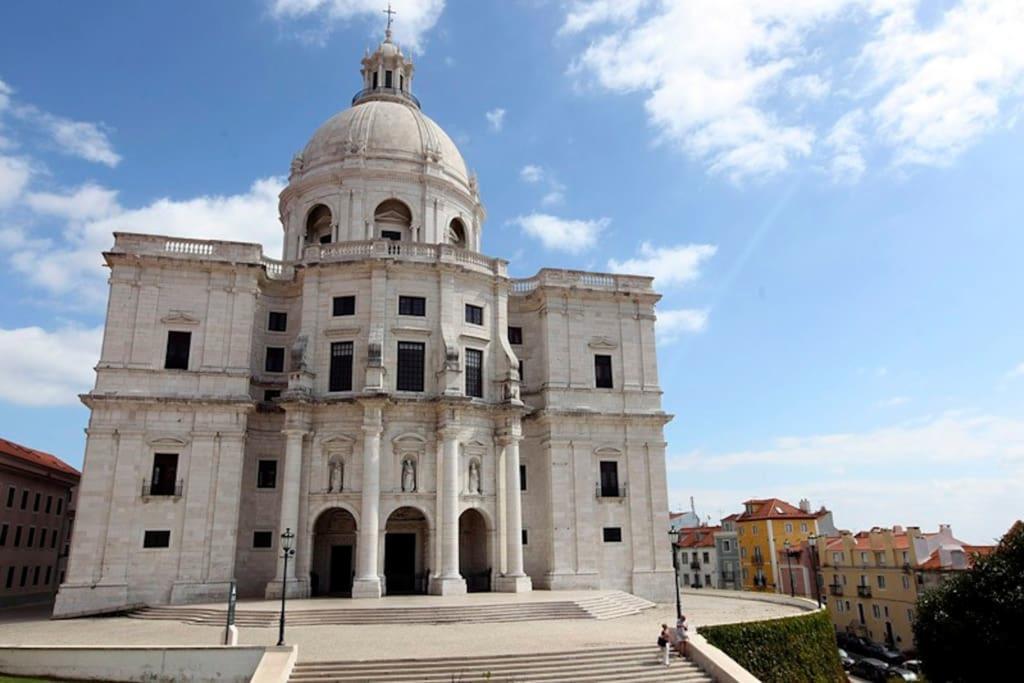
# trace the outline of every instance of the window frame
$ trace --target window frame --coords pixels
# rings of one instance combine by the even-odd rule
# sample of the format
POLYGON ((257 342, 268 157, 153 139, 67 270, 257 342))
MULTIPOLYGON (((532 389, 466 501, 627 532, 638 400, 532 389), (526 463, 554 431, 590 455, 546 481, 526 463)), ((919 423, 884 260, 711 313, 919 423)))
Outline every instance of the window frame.
POLYGON ((341 295, 332 297, 332 317, 339 317, 354 316, 356 313, 356 295, 341 295))
POLYGON ((268 311, 267 331, 280 333, 287 332, 287 322, 288 314, 284 311, 274 311, 268 311))
POLYGON ((507 336, 508 340, 511 345, 522 345, 523 343, 522 326, 509 326, 507 336))
POLYGON ((273 490, 277 489, 278 458, 261 458, 257 460, 257 467, 256 488, 259 490, 273 490), (272 463, 273 474, 272 483, 268 486, 263 478, 264 474, 264 463, 272 463))
POLYGON ((484 355, 483 350, 474 348, 465 347, 464 380, 464 390, 467 397, 484 399, 484 355), (470 358, 474 359, 472 364, 470 358))
POLYGON ((191 363, 192 337, 192 330, 168 330, 166 335, 164 366, 164 370, 177 370, 188 371, 191 363), (174 352, 172 355, 172 340, 178 340, 177 345, 173 346, 174 352))
POLYGON ((622 527, 602 527, 602 537, 604 543, 622 543, 622 527))
POLYGON ((426 372, 426 342, 408 341, 398 340, 396 348, 396 371, 395 383, 396 391, 415 393, 424 393, 426 386, 425 378, 426 372), (417 364, 419 372, 415 373, 417 364))
POLYGON ((619 477, 619 464, 618 460, 599 460, 599 479, 601 498, 621 498, 622 487, 619 477))
POLYGON ((354 373, 354 341, 334 341, 329 344, 330 358, 328 376, 328 392, 332 393, 349 392, 353 391, 354 373), (347 383, 344 381, 347 369, 347 383), (343 359, 347 358, 347 364, 343 359))
POLYGON ((398 315, 402 316, 419 317, 426 317, 426 297, 410 295, 399 295, 398 310, 398 315))
POLYGON ((274 551, 274 530, 258 529, 254 529, 251 540, 251 549, 259 551, 274 551), (270 540, 268 545, 257 545, 257 535, 261 535, 266 533, 266 538, 270 540))
POLYGON ((269 345, 265 347, 265 353, 264 372, 270 374, 283 374, 286 372, 285 351, 285 347, 279 346, 271 346, 269 345))
POLYGON ((474 304, 466 303, 464 306, 464 319, 465 323, 480 326, 484 326, 484 307, 474 304))
POLYGON ((595 388, 600 389, 614 389, 614 384, 612 358, 611 354, 594 354, 594 366, 595 388), (606 367, 602 367, 606 363, 606 367))
POLYGON ((165 452, 153 452, 149 483, 147 490, 147 496, 175 496, 177 491, 178 471, 181 458, 179 453, 165 452), (171 474, 158 477, 160 464, 157 460, 167 460, 173 456, 173 467, 167 467, 166 463, 163 463, 165 469, 169 469, 171 474), (169 484, 164 481, 170 476, 169 484), (162 479, 159 483, 157 478, 162 479))
POLYGON ((164 550, 171 548, 171 531, 166 529, 146 529, 143 531, 142 548, 146 550, 164 550), (158 540, 163 540, 167 540, 165 545, 157 545, 158 540), (166 536, 157 536, 157 534, 166 534, 166 536))

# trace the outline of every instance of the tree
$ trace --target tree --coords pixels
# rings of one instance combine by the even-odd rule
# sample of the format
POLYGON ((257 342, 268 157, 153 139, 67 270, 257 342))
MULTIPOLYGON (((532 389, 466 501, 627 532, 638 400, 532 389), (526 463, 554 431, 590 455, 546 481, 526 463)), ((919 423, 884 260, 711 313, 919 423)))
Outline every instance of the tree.
POLYGON ((1017 521, 990 555, 976 558, 972 568, 958 573, 936 589, 926 592, 918 601, 914 631, 917 648, 922 661, 926 678, 930 681, 951 683, 1004 680, 1014 670, 1019 671, 1020 646, 1024 641, 1024 522, 1017 521))

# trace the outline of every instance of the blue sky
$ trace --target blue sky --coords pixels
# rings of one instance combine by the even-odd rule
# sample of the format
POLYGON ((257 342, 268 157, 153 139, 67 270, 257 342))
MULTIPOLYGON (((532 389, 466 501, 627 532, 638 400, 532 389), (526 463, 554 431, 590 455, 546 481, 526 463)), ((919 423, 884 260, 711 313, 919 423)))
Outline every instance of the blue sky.
MULTIPOLYGON (((478 176, 488 213, 483 250, 510 259, 513 276, 526 276, 543 266, 652 272, 664 297, 659 307, 659 358, 665 409, 677 416, 667 430, 670 500, 717 519, 749 497, 807 498, 832 508, 841 527, 950 523, 964 540, 983 543, 1002 533, 1020 513, 1024 490, 1024 317, 1021 313, 1024 195, 1022 185, 1024 90, 1024 6, 1011 0, 815 0, 745 3, 627 0, 468 2, 397 0, 396 37, 417 60, 415 88, 427 113, 449 132, 478 176)), ((53 3, 38 1, 6 3, 0 25, 0 368, 0 435, 81 464, 87 413, 75 396, 91 387, 107 292, 100 256, 115 229, 263 242, 270 253, 280 250, 275 200, 292 155, 359 88, 358 59, 380 39, 384 18, 378 0, 291 0, 203 3, 53 3)))

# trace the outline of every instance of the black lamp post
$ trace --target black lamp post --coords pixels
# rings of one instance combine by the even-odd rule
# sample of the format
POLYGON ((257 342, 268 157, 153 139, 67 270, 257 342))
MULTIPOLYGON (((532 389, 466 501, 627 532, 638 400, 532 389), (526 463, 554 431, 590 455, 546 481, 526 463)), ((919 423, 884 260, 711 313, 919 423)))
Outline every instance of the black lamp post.
POLYGON ((814 578, 815 596, 819 610, 822 606, 821 601, 820 585, 817 568, 818 559, 817 554, 817 536, 811 536, 808 541, 810 547, 811 557, 812 573, 814 578))
POLYGON ((792 558, 792 553, 789 540, 784 541, 784 547, 787 558, 788 577, 791 597, 795 597, 794 583, 793 579, 792 566, 791 562, 792 558))
POLYGON ((288 559, 296 554, 293 545, 295 535, 290 528, 286 528, 286 530, 281 536, 281 542, 282 556, 284 561, 282 579, 281 609, 279 627, 279 635, 278 646, 284 646, 286 595, 288 559))
POLYGON ((680 592, 679 577, 678 554, 675 539, 677 538, 676 534, 670 531, 669 534, 674 539, 672 545, 672 553, 674 576, 674 589, 676 600, 677 620, 682 618, 680 592))

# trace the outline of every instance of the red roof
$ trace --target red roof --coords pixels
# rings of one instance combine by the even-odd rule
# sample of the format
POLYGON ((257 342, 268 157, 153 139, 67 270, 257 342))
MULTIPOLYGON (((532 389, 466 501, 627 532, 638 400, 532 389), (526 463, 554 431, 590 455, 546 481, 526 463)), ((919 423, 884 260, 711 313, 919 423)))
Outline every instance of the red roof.
POLYGON ((721 530, 721 526, 704 526, 702 527, 686 528, 681 530, 677 539, 676 546, 682 548, 693 548, 714 547, 715 543, 714 538, 714 533, 721 530))
POLYGON ((7 455, 31 464, 64 474, 80 477, 80 472, 52 454, 28 448, 19 444, 0 438, 0 453, 7 455))
POLYGON ((749 513, 746 510, 738 516, 737 521, 746 521, 776 519, 815 519, 823 512, 814 513, 806 512, 780 499, 772 498, 770 499, 752 499, 744 502, 744 506, 753 506, 753 511, 749 513))
POLYGON ((737 520, 738 519, 740 515, 738 513, 734 513, 726 517, 721 520, 722 522, 733 521, 737 520))

